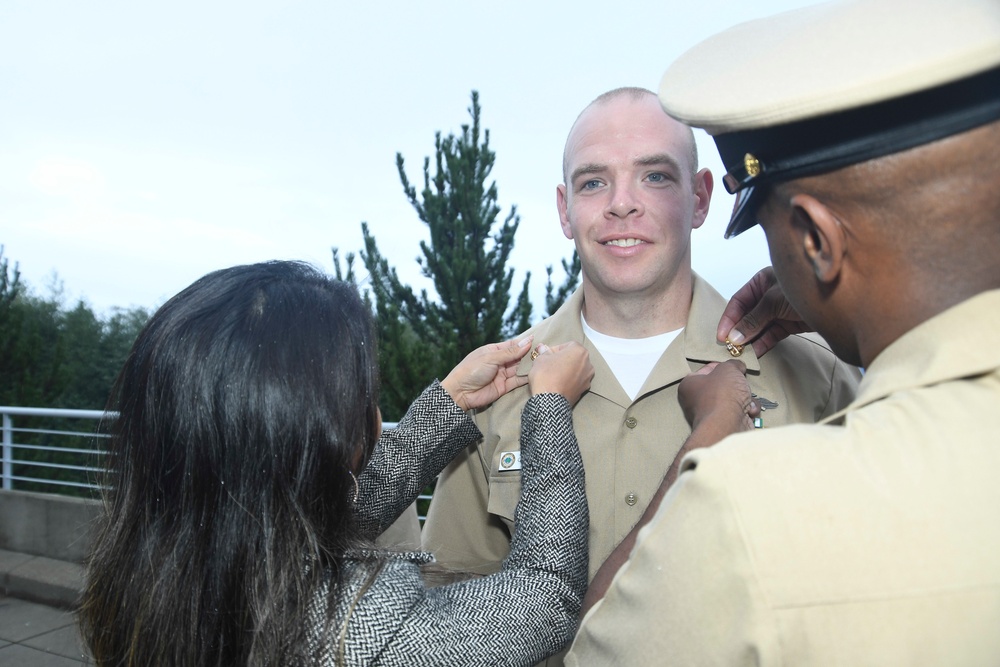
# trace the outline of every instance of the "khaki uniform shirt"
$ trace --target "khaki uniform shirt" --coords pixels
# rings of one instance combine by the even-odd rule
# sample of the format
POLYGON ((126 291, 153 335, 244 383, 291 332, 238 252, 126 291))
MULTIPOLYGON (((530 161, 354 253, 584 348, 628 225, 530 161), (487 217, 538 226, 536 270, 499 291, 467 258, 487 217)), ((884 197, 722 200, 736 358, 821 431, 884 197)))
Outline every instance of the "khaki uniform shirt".
MULTIPOLYGON (((534 343, 559 344, 573 339, 587 347, 596 373, 590 389, 574 408, 574 426, 584 459, 591 518, 590 539, 590 577, 636 523, 690 431, 677 399, 677 384, 687 375, 707 363, 731 358, 726 348, 715 341, 716 326, 727 301, 697 275, 686 329, 673 341, 653 369, 634 402, 628 397, 603 359, 583 333, 580 315, 584 297, 580 289, 555 314, 529 331, 535 335, 534 343)), ((459 457, 441 474, 423 531, 423 544, 444 566, 480 573, 495 572, 508 552, 515 508, 520 496, 520 475, 517 469, 504 469, 500 464, 501 453, 519 450, 520 414, 529 393, 527 386, 509 393, 473 417, 485 437, 459 457)), ((852 400, 859 375, 857 370, 838 361, 825 345, 798 335, 787 340, 759 360, 748 345, 740 358, 747 365, 750 385, 756 394, 779 404, 763 414, 764 428, 792 422, 811 423, 844 407, 852 400)), ((517 371, 526 376, 532 362, 526 357, 517 371)))
POLYGON ((889 346, 872 363, 850 408, 824 425, 796 426, 737 435, 686 456, 681 474, 602 601, 585 617, 566 664, 590 665, 1000 665, 1000 361, 1000 349, 992 340, 1000 325, 1000 290, 981 294, 916 327, 889 346))
POLYGON ((419 551, 421 547, 421 540, 419 519, 416 503, 412 503, 376 540, 376 545, 387 550, 398 551, 419 551))

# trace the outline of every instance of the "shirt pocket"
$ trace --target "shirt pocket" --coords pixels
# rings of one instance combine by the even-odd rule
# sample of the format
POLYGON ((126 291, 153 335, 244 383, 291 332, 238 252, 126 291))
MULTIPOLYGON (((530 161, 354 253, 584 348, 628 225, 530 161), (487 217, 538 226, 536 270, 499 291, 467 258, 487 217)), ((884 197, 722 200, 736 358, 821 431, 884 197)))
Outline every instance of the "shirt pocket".
POLYGON ((488 512, 501 518, 512 532, 513 528, 515 511, 521 495, 521 469, 511 470, 500 470, 500 458, 503 453, 499 448, 493 453, 489 477, 489 485, 488 512))

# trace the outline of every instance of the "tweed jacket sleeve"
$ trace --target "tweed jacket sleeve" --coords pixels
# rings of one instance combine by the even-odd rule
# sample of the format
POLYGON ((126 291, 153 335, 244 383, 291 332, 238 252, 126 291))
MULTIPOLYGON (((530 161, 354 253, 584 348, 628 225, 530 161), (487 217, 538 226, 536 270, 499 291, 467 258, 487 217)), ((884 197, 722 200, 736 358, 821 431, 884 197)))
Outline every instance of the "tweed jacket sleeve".
POLYGON ((572 410, 564 397, 554 394, 542 394, 529 399, 523 412, 521 446, 522 499, 517 509, 511 551, 497 574, 428 589, 416 564, 398 560, 387 561, 372 581, 364 572, 373 572, 372 566, 357 562, 347 571, 352 582, 342 594, 357 601, 347 623, 343 653, 344 664, 392 666, 442 665, 464 666, 531 665, 563 648, 573 636, 587 579, 587 545, 588 517, 582 461, 572 428, 572 410), (372 582, 363 594, 354 595, 359 578, 372 582))
POLYGON ((479 429, 435 379, 414 402, 396 428, 384 430, 375 447, 370 461, 358 478, 359 494, 356 504, 356 518, 362 533, 373 540, 394 521, 416 498, 424 487, 466 446, 482 436, 479 429))

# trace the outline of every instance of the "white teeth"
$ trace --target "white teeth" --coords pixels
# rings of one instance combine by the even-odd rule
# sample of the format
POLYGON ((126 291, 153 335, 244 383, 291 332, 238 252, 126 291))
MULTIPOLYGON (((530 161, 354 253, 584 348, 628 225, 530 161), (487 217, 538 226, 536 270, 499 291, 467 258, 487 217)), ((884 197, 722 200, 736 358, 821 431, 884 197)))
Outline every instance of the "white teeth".
POLYGON ((633 238, 626 239, 615 239, 605 242, 605 245, 611 245, 621 247, 631 247, 643 243, 641 240, 633 238))

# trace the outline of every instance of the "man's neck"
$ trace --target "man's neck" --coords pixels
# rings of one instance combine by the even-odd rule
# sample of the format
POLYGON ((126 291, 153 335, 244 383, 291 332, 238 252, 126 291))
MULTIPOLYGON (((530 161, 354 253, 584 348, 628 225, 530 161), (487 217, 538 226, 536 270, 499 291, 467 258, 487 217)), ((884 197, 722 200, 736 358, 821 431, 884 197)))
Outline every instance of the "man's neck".
POLYGON ((677 276, 669 288, 654 294, 605 294, 584 281, 583 288, 584 299, 583 314, 589 326, 605 335, 623 338, 645 338, 677 330, 686 325, 693 295, 693 275, 689 273, 684 276, 677 276))

